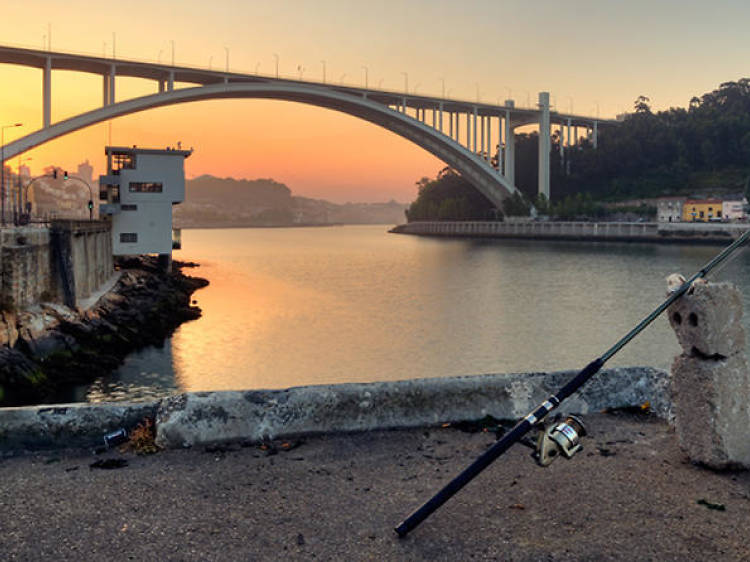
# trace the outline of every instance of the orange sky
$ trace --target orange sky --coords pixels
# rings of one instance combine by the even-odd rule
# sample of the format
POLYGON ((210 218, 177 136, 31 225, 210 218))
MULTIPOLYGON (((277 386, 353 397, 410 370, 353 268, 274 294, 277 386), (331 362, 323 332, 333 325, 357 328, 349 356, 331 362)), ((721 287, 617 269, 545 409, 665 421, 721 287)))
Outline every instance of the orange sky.
MULTIPOLYGON (((84 0, 4 0, 2 44, 41 48, 51 28, 52 49, 111 56, 114 36, 117 57, 170 62, 174 40, 176 63, 223 69, 228 46, 231 70, 272 74, 278 54, 280 74, 289 76, 321 79, 325 60, 327 81, 363 84, 366 65, 369 84, 402 91, 406 71, 412 92, 440 94, 444 78, 448 95, 460 98, 496 101, 512 96, 519 106, 534 102, 539 90, 549 90, 558 110, 608 117, 629 109, 639 93, 651 96, 654 107, 685 106, 691 97, 750 74, 744 55, 750 51, 750 36, 744 30, 750 11, 744 3, 720 1, 701 7, 668 0, 658 3, 636 0, 626 3, 585 0, 566 3, 480 0, 461 2, 428 0, 365 2, 356 0, 276 1, 217 0, 210 4, 193 0, 132 1, 118 8, 84 0)), ((292 103, 252 100, 214 100, 152 110, 112 121, 112 144, 162 147, 179 142, 196 150, 186 163, 188 177, 203 174, 251 178, 269 177, 287 184, 295 194, 339 201, 411 201, 415 195, 415 181, 425 175, 434 176, 443 164, 416 146, 369 123, 331 111, 292 103)), ((22 121, 25 127, 5 130, 6 141, 38 129, 41 123, 41 71, 0 64, 0 125, 22 121)), ((107 125, 100 124, 51 142, 25 154, 34 173, 51 164, 72 169, 88 158, 99 174, 104 164, 103 148, 108 139, 107 125)), ((53 122, 99 106, 102 98, 100 76, 53 72, 53 122)), ((117 99, 155 92, 155 82, 121 78, 117 85, 117 99)))

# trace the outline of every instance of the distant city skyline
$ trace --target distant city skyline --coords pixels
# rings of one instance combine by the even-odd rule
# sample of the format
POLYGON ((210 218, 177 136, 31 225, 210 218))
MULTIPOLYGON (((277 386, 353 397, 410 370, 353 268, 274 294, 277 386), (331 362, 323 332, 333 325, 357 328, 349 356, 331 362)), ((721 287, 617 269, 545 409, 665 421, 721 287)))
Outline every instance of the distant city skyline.
MULTIPOLYGON (((194 0, 177 3, 134 0, 128 9, 120 12, 90 1, 6 0, 2 44, 43 48, 51 43, 51 49, 170 63, 190 65, 237 71, 275 74, 277 63, 280 75, 344 83, 402 90, 408 81, 410 91, 493 102, 514 98, 517 105, 534 104, 538 91, 550 91, 557 110, 610 118, 630 109, 637 95, 648 95, 655 110, 687 105, 690 98, 750 74, 744 55, 750 46, 744 26, 750 19, 750 6, 740 2, 721 1, 704 5, 636 0, 627 3, 583 1, 566 3, 477 0, 473 2, 422 1, 377 3, 322 1, 242 2, 238 0, 218 0, 209 7, 194 0)), ((214 100, 152 110, 114 120, 110 130, 106 124, 89 127, 26 153, 33 174, 52 164, 70 168, 88 157, 98 174, 104 170, 104 144, 151 146, 194 146, 195 152, 185 167, 188 178, 208 173, 219 177, 272 178, 289 186, 296 194, 335 201, 411 201, 416 193, 415 183, 421 176, 434 176, 444 164, 428 153, 393 134, 358 119, 335 112, 294 103, 262 100, 214 100)), ((38 70, 0 64, 0 124, 22 122, 25 126, 5 130, 6 143, 41 127, 41 76, 38 70)), ((55 70, 53 74, 53 122, 101 105, 101 77, 55 70)), ((154 92, 154 82, 118 78, 118 100, 154 92)))

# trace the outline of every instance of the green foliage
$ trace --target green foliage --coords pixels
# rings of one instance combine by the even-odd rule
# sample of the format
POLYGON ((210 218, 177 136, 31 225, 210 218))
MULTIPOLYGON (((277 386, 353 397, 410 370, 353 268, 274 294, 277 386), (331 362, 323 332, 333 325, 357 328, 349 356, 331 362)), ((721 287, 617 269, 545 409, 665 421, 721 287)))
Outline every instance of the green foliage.
MULTIPOLYGON (((559 138, 553 137, 551 181, 552 200, 559 202, 576 193, 590 193, 595 200, 616 200, 672 194, 689 194, 703 190, 742 191, 750 168, 750 79, 745 78, 735 82, 725 82, 714 91, 692 99, 687 109, 675 108, 653 113, 645 96, 639 96, 634 105, 635 112, 627 116, 619 126, 600 128, 597 150, 585 139, 578 147, 565 149, 562 159, 559 153, 559 138)), ((520 188, 527 193, 531 185, 524 185, 520 188)))
POLYGON ((484 196, 457 172, 451 168, 444 168, 434 180, 424 177, 417 181, 418 193, 417 199, 412 203, 406 211, 407 221, 432 220, 485 220, 497 218, 500 214, 484 196))
POLYGON ((522 195, 515 191, 511 196, 506 198, 503 203, 503 211, 506 216, 529 216, 530 209, 530 205, 526 199, 522 195))

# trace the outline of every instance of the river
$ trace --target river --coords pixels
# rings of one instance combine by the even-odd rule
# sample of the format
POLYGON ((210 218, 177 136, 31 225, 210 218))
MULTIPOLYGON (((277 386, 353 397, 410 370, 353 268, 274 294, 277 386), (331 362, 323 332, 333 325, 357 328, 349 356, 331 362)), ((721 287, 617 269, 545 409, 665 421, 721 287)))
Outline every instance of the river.
MULTIPOLYGON (((77 401, 140 400, 186 391, 282 388, 301 385, 497 373, 578 369, 601 354, 665 298, 665 276, 676 271, 690 276, 721 249, 703 246, 427 238, 387 233, 387 225, 304 228, 183 230, 182 250, 174 252, 175 259, 201 263, 193 272, 211 283, 193 295, 204 316, 181 326, 162 348, 148 348, 129 356, 117 372, 75 392, 77 401)), ((648 365, 667 369, 679 347, 664 315, 610 361, 607 365, 648 365)), ((750 278, 750 255, 745 250, 713 279, 738 281, 750 278)), ((748 287, 742 287, 748 311, 748 287)))

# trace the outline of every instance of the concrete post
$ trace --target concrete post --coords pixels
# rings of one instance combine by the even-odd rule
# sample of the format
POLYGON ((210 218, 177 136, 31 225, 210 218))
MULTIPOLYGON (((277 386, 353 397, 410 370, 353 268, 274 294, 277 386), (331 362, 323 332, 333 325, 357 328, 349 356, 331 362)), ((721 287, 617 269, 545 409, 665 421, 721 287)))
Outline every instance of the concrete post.
POLYGON ((727 283, 698 283, 669 309, 669 321, 676 334, 683 351, 673 362, 671 373, 671 387, 675 428, 680 444, 693 462, 717 469, 738 468, 750 468, 750 439, 747 432, 750 427, 750 376, 745 355, 745 335, 742 323, 742 295, 734 285, 727 283))
POLYGON ((491 160, 490 155, 492 149, 491 144, 492 135, 491 128, 491 117, 487 115, 486 119, 487 123, 486 128, 487 142, 486 140, 487 148, 487 154, 486 158, 488 162, 491 160))
POLYGON ((549 102, 550 96, 549 92, 539 92, 539 128, 538 191, 539 195, 544 195, 549 201, 550 195, 550 104, 549 102))
POLYGON ((46 128, 50 126, 51 122, 51 57, 46 57, 45 62, 45 66, 43 72, 43 127, 46 128))
POLYGON ((174 71, 170 71, 168 77, 167 86, 167 90, 169 91, 173 91, 174 89, 174 71))
POLYGON ((439 115, 438 128, 441 133, 443 132, 443 111, 444 113, 443 105, 443 101, 439 102, 439 115))

